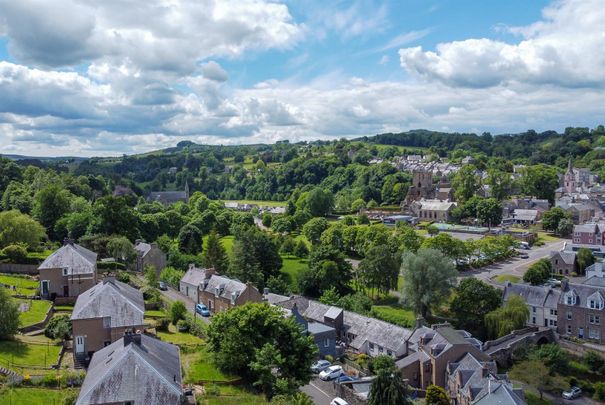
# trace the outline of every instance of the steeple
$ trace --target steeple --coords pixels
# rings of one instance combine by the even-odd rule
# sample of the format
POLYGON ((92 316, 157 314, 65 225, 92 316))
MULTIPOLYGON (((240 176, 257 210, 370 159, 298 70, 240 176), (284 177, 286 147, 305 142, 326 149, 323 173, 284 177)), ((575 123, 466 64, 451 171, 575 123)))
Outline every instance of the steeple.
POLYGON ((572 161, 571 157, 570 156, 568 163, 567 173, 571 173, 573 172, 572 161))

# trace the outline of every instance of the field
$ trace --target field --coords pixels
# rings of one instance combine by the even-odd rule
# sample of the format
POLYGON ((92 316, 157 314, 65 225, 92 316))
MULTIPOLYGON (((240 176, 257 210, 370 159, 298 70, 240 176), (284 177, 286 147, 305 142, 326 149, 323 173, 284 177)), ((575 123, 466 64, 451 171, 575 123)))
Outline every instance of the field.
POLYGON ((282 255, 283 264, 281 270, 281 272, 285 274, 286 279, 289 283, 294 292, 298 290, 298 278, 301 272, 308 268, 308 260, 299 258, 291 255, 282 255))
POLYGON ((60 405, 63 403, 63 399, 72 393, 77 393, 79 390, 71 389, 54 389, 30 388, 7 388, 0 390, 0 404, 23 405, 60 405))
POLYGON ((185 371, 184 380, 187 383, 198 383, 206 381, 212 381, 223 382, 235 380, 239 377, 233 376, 222 373, 214 364, 210 354, 205 346, 200 346, 198 349, 190 353, 182 353, 181 358, 183 367, 185 371))
POLYGON ((0 274, 0 284, 10 285, 16 287, 16 291, 10 291, 20 295, 35 295, 39 285, 38 281, 28 278, 15 276, 4 274, 0 274))
POLYGON ((29 310, 20 313, 20 321, 21 327, 32 325, 39 322, 43 321, 45 317, 47 312, 53 304, 49 301, 43 300, 18 300, 19 303, 24 303, 29 305, 29 310))
POLYGON ((157 332, 158 337, 163 341, 179 345, 198 345, 203 343, 203 340, 189 333, 183 332, 179 332, 174 325, 170 324, 168 332, 157 332))
POLYGON ((59 357, 60 347, 49 340, 44 338, 38 338, 39 343, 29 342, 24 342, 20 340, 8 341, 4 341, 0 342, 0 365, 20 373, 27 373, 31 375, 41 375, 50 373, 55 371, 45 369, 56 363, 59 357))
POLYGON ((372 316, 378 319, 405 327, 413 327, 415 323, 416 317, 413 311, 405 309, 400 306, 396 305, 372 305, 371 316, 372 316))
POLYGON ((521 278, 517 276, 508 274, 503 274, 493 278, 494 281, 504 284, 505 282, 510 281, 511 283, 515 283, 520 282, 521 278))

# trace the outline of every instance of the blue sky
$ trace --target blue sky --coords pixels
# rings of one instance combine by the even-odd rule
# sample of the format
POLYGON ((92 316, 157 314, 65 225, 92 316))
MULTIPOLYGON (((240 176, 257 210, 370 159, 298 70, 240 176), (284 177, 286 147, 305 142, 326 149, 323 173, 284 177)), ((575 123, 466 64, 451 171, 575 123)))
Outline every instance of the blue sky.
POLYGON ((0 152, 34 155, 116 155, 146 151, 174 145, 183 139, 212 144, 230 144, 339 138, 423 128, 445 131, 467 131, 501 133, 527 130, 561 130, 567 126, 595 126, 603 122, 605 99, 605 37, 602 28, 605 12, 600 0, 407 1, 233 0, 108 0, 97 4, 84 0, 57 0, 52 2, 0 0, 0 152))

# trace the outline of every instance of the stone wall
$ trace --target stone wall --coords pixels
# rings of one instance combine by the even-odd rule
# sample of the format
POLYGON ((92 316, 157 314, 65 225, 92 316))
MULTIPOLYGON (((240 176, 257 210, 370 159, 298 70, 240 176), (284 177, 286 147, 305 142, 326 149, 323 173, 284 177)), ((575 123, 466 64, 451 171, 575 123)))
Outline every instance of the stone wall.
POLYGON ((24 264, 4 263, 0 263, 0 273, 10 273, 21 274, 34 275, 38 275, 38 265, 24 264))

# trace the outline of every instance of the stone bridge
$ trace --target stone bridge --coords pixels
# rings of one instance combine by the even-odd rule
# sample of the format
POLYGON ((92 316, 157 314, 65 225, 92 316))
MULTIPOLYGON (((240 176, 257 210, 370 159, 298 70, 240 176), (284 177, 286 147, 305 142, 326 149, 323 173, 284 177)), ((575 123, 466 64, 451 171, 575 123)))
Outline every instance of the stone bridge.
POLYGON ((545 327, 528 327, 526 328, 514 331, 509 334, 495 340, 485 342, 482 348, 485 353, 489 355, 501 365, 511 365, 513 353, 516 349, 534 344, 538 345, 556 342, 557 338, 553 329, 545 327))

